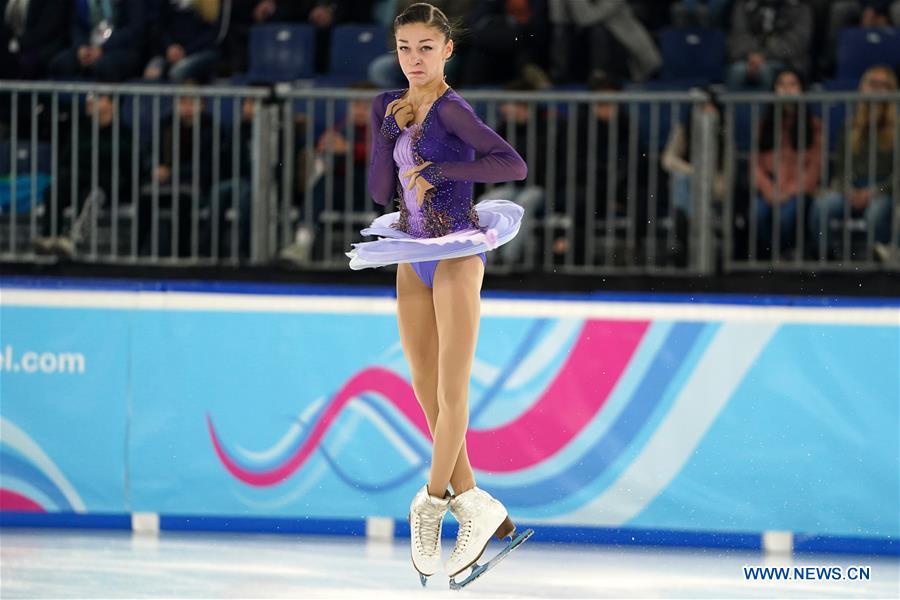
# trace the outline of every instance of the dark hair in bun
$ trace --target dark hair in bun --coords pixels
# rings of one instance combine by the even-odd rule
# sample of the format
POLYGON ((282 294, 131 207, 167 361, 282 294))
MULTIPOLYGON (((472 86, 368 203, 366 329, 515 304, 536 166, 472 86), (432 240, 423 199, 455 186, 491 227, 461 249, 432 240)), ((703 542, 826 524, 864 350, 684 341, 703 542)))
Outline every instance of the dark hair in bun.
POLYGON ((405 25, 412 24, 421 23, 435 28, 444 34, 447 40, 452 39, 453 29, 450 22, 445 14, 438 8, 428 3, 423 3, 412 4, 395 18, 393 26, 395 31, 400 27, 405 25))

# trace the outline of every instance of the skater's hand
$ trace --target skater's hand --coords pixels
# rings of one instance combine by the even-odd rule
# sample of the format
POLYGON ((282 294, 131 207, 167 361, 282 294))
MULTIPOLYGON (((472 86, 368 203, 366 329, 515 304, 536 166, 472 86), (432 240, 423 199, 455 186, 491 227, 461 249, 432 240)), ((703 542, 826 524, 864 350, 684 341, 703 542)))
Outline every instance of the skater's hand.
POLYGON ((417 191, 416 196, 418 206, 422 205, 426 192, 434 188, 434 186, 421 176, 420 172, 425 168, 432 164, 429 160, 419 165, 403 173, 403 178, 410 178, 406 186, 407 189, 412 189, 414 185, 417 191))
POLYGON ((410 103, 404 98, 398 98, 387 105, 385 118, 392 115, 401 130, 406 128, 414 119, 414 112, 410 103))

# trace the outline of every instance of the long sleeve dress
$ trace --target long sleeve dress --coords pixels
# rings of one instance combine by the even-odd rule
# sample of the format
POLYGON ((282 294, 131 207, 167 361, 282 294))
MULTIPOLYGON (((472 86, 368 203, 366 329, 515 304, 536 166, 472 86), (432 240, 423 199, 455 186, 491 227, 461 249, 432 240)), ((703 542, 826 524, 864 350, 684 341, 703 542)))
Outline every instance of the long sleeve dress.
POLYGON ((387 105, 402 96, 406 90, 384 92, 373 99, 371 115, 372 159, 368 185, 375 202, 384 206, 396 197, 400 210, 380 216, 360 233, 365 236, 378 236, 378 240, 354 244, 348 255, 352 269, 431 261, 481 254, 511 240, 518 232, 524 210, 508 200, 486 200, 473 205, 473 182, 493 183, 524 179, 528 171, 525 162, 511 146, 477 117, 471 107, 450 87, 432 105, 421 125, 412 124, 402 131, 392 116, 384 117, 387 105), (414 189, 406 189, 409 179, 402 176, 404 172, 427 161, 433 163, 421 170, 419 175, 434 187, 426 193, 420 207, 414 189))

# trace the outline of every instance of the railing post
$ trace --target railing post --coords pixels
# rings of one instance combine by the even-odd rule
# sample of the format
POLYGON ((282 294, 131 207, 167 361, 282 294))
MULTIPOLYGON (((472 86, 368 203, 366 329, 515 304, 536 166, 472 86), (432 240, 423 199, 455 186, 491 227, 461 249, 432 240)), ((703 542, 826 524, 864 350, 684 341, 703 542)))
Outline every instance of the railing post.
POLYGON ((692 100, 691 123, 692 133, 691 162, 695 167, 693 172, 691 189, 696 191, 692 194, 692 207, 693 221, 690 226, 689 261, 690 267, 695 273, 708 274, 714 270, 715 265, 713 244, 712 193, 713 185, 718 169, 718 139, 719 118, 713 113, 705 111, 704 106, 708 99, 705 93, 698 92, 696 97, 692 100))
POLYGON ((251 157, 252 155, 251 193, 250 263, 261 264, 269 260, 271 254, 269 241, 270 233, 270 225, 273 219, 273 208, 271 204, 271 195, 272 173, 270 163, 272 136, 272 124, 271 111, 256 97, 252 128, 251 157))

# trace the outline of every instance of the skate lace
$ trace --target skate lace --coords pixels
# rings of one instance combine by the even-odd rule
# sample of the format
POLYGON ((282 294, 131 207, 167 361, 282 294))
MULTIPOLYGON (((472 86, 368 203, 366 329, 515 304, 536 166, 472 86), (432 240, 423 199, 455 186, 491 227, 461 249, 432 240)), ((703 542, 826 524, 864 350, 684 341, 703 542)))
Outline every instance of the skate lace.
POLYGON ((420 521, 419 534, 416 541, 418 550, 427 554, 436 554, 439 542, 439 532, 443 514, 426 511, 418 515, 420 521))
POLYGON ((472 534, 473 526, 473 520, 465 520, 460 526, 458 533, 456 544, 451 554, 451 560, 457 557, 466 550, 467 547, 472 534))

